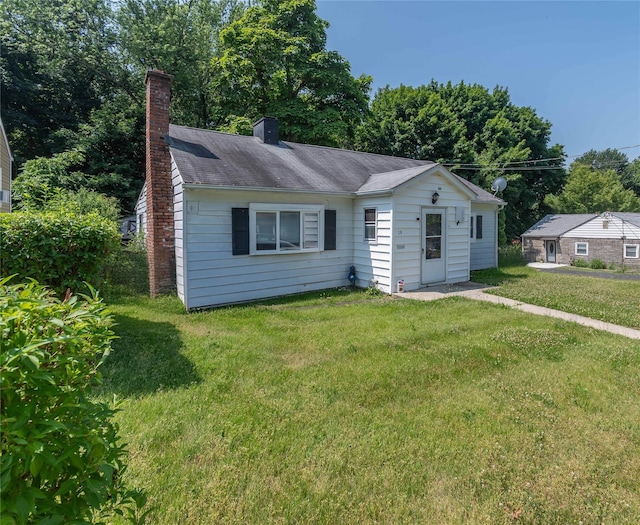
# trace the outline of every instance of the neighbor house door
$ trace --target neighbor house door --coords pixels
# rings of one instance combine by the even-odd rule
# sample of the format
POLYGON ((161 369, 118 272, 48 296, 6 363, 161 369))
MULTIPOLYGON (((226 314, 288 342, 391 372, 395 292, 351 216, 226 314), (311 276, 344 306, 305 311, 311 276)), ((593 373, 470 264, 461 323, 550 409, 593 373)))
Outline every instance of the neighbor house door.
POLYGON ((446 280, 446 211, 442 209, 422 208, 422 245, 421 282, 424 284, 443 282, 446 280))
POLYGON ((555 263, 556 261, 556 241, 552 240, 547 240, 546 243, 546 261, 550 263, 555 263))

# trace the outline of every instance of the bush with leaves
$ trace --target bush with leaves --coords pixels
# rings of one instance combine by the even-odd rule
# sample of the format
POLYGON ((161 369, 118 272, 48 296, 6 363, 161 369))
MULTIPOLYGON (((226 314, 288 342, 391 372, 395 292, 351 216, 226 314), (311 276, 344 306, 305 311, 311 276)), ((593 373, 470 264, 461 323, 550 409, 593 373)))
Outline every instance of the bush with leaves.
POLYGON ((144 516, 136 516, 145 502, 142 492, 127 490, 121 479, 125 468, 126 450, 119 440, 117 426, 112 420, 115 409, 104 403, 92 401, 88 396, 89 390, 99 379, 98 367, 110 353, 113 319, 91 288, 92 296, 68 296, 61 302, 47 289, 32 281, 28 284, 8 285, 6 279, 0 281, 0 372, 2 428, 0 484, 1 501, 0 523, 39 524, 97 523, 107 516, 127 512, 130 522, 144 522, 144 516))
POLYGON ((0 255, 0 276, 5 277, 16 274, 23 280, 31 278, 52 288, 62 296, 69 287, 73 291, 83 290, 85 281, 96 285, 100 283, 105 259, 119 246, 119 234, 115 223, 96 214, 81 215, 65 212, 24 212, 0 215, 0 242, 2 243, 0 255))

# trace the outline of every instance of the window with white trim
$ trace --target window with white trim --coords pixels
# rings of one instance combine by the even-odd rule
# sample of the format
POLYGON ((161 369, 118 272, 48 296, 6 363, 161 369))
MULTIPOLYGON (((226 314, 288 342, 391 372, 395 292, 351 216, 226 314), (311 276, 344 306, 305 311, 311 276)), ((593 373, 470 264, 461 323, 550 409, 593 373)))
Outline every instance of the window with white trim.
POLYGON ((249 253, 253 255, 308 252, 320 251, 322 243, 322 227, 321 223, 323 207, 318 205, 285 205, 263 204, 250 204, 249 213, 249 253))
POLYGON ((364 241, 376 241, 377 237, 377 208, 364 208, 364 241))
POLYGON ((575 255, 588 256, 588 243, 586 242, 576 242, 575 245, 575 255))
POLYGON ((639 258, 640 256, 640 245, 636 244, 624 244, 624 258, 639 258))

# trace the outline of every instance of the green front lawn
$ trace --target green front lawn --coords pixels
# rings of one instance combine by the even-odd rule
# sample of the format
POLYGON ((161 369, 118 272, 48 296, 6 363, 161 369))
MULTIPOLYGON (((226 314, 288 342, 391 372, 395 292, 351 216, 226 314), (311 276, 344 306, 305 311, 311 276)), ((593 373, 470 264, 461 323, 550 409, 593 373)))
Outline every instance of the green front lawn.
POLYGON ((496 289, 487 292, 523 302, 564 311, 619 325, 640 329, 640 280, 619 280, 594 277, 589 271, 581 275, 553 273, 527 267, 523 264, 513 264, 494 269, 472 272, 471 279, 476 282, 500 286, 496 289))
POLYGON ((639 342, 552 319, 524 314, 504 307, 454 298, 429 303, 352 293, 328 293, 186 315, 178 299, 121 298, 112 303, 120 337, 104 370, 105 382, 98 396, 123 398, 122 411, 116 416, 131 454, 128 481, 146 490, 153 509, 151 524, 256 523, 354 524, 371 523, 539 523, 640 523, 640 353, 639 342))

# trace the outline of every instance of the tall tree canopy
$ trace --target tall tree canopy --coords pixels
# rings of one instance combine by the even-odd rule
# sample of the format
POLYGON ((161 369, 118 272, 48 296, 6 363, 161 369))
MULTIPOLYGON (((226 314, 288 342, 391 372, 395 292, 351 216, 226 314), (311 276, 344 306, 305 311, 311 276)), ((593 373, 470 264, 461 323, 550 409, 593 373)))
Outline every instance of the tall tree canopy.
POLYGON ((491 92, 482 86, 464 84, 442 84, 432 81, 429 85, 417 87, 384 88, 378 91, 372 102, 370 115, 358 129, 356 135, 356 147, 361 150, 420 159, 426 159, 444 163, 456 173, 488 190, 494 178, 501 174, 510 182, 502 197, 509 203, 506 208, 505 235, 510 239, 518 236, 547 211, 544 201, 545 195, 558 191, 567 177, 562 165, 564 154, 562 146, 549 146, 551 124, 537 116, 533 108, 512 105, 507 89, 497 87, 491 92))
POLYGON ((117 36, 113 24, 113 14, 107 0, 64 0, 44 2, 36 0, 3 0, 3 16, 0 20, 0 62, 2 79, 2 113, 18 162, 65 150, 68 134, 78 131, 80 123, 87 121, 92 111, 101 105, 103 96, 110 94, 121 81, 122 68, 118 67, 115 49, 117 36))
POLYGON ((599 170, 614 170, 620 177, 620 181, 625 189, 631 190, 640 198, 640 156, 630 162, 626 154, 616 149, 607 148, 601 151, 594 150, 592 149, 574 160, 574 164, 588 164, 592 169, 599 170))
POLYGON ((19 165, 28 160, 73 151, 82 153, 81 160, 73 169, 83 173, 85 187, 117 197, 125 212, 132 209, 144 179, 144 74, 150 68, 162 68, 174 75, 175 99, 172 108, 174 122, 205 127, 210 112, 208 96, 209 63, 216 49, 216 39, 221 27, 241 11, 242 4, 237 0, 124 0, 119 3, 102 0, 63 0, 52 2, 37 0, 4 0, 5 15, 0 22, 1 35, 0 72, 2 83, 1 97, 3 121, 19 165))
POLYGON ((636 196, 632 190, 623 188, 619 174, 613 169, 595 169, 589 164, 574 162, 570 168, 567 183, 560 194, 547 196, 547 203, 555 213, 598 213, 607 211, 630 212, 640 211, 640 198, 636 196))
POLYGON ((318 17, 314 0, 266 0, 247 9, 243 16, 220 33, 217 56, 212 60, 213 81, 212 93, 218 104, 212 117, 217 125, 233 126, 241 119, 250 121, 266 115, 278 117, 281 135, 288 140, 324 145, 347 146, 352 143, 355 129, 366 112, 371 78, 366 76, 356 79, 351 75, 349 63, 336 52, 326 50, 326 22, 318 17))
POLYGON ((243 4, 238 0, 122 0, 117 16, 122 52, 126 61, 136 73, 138 86, 142 86, 145 72, 149 69, 159 69, 173 75, 171 112, 174 123, 204 128, 211 125, 212 100, 210 91, 211 73, 210 63, 216 52, 220 30, 243 12, 243 4))

